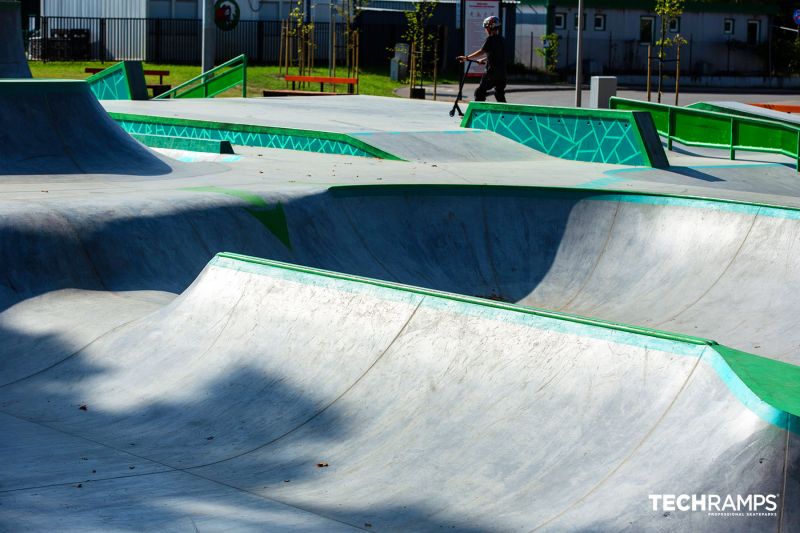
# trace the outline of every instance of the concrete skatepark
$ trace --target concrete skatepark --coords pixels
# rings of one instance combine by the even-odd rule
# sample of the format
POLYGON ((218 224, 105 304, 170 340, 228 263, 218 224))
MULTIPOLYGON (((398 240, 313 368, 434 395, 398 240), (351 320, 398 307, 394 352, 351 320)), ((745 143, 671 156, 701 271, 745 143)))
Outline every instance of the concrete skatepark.
POLYGON ((800 188, 792 159, 754 152, 734 161, 718 150, 676 146, 665 167, 576 160, 533 149, 492 130, 465 128, 448 116, 449 104, 362 96, 152 101, 97 101, 84 82, 0 79, 0 448, 5 465, 0 480, 0 530, 9 531, 444 531, 795 531, 800 523, 800 388, 798 315, 800 188), (125 133, 136 116, 187 131, 242 131, 295 149, 234 144, 235 155, 147 148, 125 133), (653 504, 652 495, 771 496, 776 506, 686 510, 653 504))

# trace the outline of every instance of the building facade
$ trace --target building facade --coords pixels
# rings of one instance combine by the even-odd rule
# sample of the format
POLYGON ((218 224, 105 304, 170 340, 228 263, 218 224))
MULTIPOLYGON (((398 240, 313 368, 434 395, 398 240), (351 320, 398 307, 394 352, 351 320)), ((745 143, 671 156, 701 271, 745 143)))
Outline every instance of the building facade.
MULTIPOLYGON (((687 2, 683 14, 669 23, 665 36, 673 39, 679 35, 687 42, 681 46, 681 72, 693 75, 749 74, 763 75, 769 71, 773 17, 778 13, 777 4, 755 4, 720 2, 709 3, 687 2)), ((655 1, 639 2, 629 0, 586 0, 581 22, 584 44, 583 55, 586 74, 620 74, 643 73, 647 70, 648 44, 651 48, 651 55, 655 55, 655 44, 660 37, 661 19, 654 12, 655 1)), ((516 61, 535 68, 544 68, 544 61, 534 50, 542 47, 541 37, 549 32, 559 35, 558 69, 574 69, 578 30, 577 2, 565 0, 527 0, 518 9, 516 61)), ((674 47, 667 50, 667 57, 674 60, 676 52, 674 47)), ((674 64, 666 68, 674 70, 674 64)))

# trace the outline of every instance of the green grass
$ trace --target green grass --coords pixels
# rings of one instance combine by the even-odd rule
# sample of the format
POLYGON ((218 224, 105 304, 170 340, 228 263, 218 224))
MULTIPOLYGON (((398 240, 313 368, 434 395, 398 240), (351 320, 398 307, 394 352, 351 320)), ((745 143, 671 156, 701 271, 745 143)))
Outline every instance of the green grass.
MULTIPOLYGON (((113 62, 104 63, 96 62, 48 62, 30 61, 29 65, 34 78, 77 79, 85 79, 91 75, 84 72, 85 67, 103 68, 113 65, 113 62)), ((394 90, 403 86, 404 84, 392 81, 388 75, 387 69, 363 69, 359 78, 359 94, 386 96, 394 96, 394 90)), ((248 79, 248 96, 262 96, 263 89, 284 89, 288 86, 282 79, 277 66, 250 66, 247 73, 248 79)), ((172 65, 164 65, 145 63, 144 69, 170 70, 170 76, 164 79, 164 83, 170 84, 174 87, 200 74, 200 66, 172 65)), ((327 76, 328 72, 327 68, 317 68, 313 74, 327 76)), ((319 84, 312 84, 304 90, 319 91, 319 84)), ((336 76, 341 77, 346 76, 346 69, 337 69, 336 76)), ((347 93, 347 86, 336 86, 336 92, 347 93)), ((235 89, 226 94, 233 96, 241 96, 241 91, 235 89)), ((157 83, 157 77, 148 76, 148 83, 157 83)), ((453 79, 447 78, 438 83, 454 83, 453 79)), ((291 74, 297 73, 297 69, 292 69, 291 74)), ((333 89, 326 85, 326 92, 333 89)))

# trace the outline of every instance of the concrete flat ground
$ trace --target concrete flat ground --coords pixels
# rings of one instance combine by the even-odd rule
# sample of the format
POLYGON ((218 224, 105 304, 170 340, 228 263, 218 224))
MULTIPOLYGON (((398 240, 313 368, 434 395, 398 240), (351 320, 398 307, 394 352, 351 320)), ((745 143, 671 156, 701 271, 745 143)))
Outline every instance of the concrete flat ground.
MULTIPOLYGON (((678 104, 683 106, 698 102, 711 101, 729 101, 745 103, 776 103, 792 105, 800 105, 800 100, 795 95, 785 92, 734 92, 722 90, 701 90, 688 88, 679 92, 678 104)), ((574 86, 560 85, 512 84, 507 86, 507 101, 512 103, 538 105, 571 106, 575 105, 575 93, 574 86)), ((451 105, 458 92, 458 85, 446 84, 437 87, 437 100, 449 101, 451 105)), ((621 87, 617 93, 618 97, 647 101, 646 90, 621 87)), ((665 88, 662 94, 662 104, 675 105, 674 86, 665 88)), ((471 82, 464 85, 463 95, 466 100, 472 100, 478 82, 471 82)), ((587 86, 582 92, 582 102, 584 107, 588 107, 590 100, 590 92, 587 86)), ((426 95, 428 100, 433 100, 433 86, 426 86, 426 95)), ((402 88, 397 91, 398 96, 408 97, 408 88, 402 88)), ((657 91, 653 90, 651 94, 651 102, 657 102, 657 91)), ((491 95, 488 101, 495 101, 491 95)))
POLYGON ((666 169, 572 162, 530 152, 489 132, 463 132, 447 112, 451 104, 357 96, 145 102, 72 101, 53 89, 24 101, 4 101, 0 146, 15 146, 0 178, 0 447, 5 466, 0 479, 0 530, 485 531, 709 531, 796 530, 800 520, 794 501, 800 498, 798 398, 800 251, 800 181, 789 158, 756 154, 731 162, 722 153, 677 147, 666 169), (348 133, 405 156, 406 161, 235 146, 235 156, 145 149, 109 121, 102 110, 348 133), (778 494, 764 513, 736 516, 653 507, 653 494, 778 494), (50 129, 13 127, 45 116, 50 129))

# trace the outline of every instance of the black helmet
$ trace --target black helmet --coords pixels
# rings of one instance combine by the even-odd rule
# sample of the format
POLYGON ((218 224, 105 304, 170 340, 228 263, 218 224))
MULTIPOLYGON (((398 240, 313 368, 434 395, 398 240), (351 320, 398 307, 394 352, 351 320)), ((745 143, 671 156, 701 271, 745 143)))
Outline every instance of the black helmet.
POLYGON ((496 29, 500 27, 500 19, 496 16, 490 16, 485 18, 483 22, 483 27, 491 30, 496 29))

